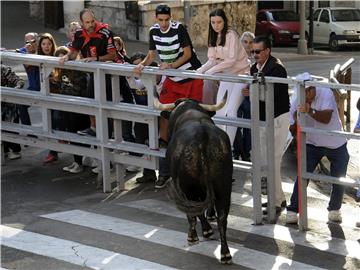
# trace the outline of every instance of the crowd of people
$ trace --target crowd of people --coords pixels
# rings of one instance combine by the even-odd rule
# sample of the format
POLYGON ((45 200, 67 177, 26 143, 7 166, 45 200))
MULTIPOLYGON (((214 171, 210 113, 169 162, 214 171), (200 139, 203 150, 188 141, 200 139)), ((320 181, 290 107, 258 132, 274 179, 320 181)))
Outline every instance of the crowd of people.
MULTIPOLYGON (((131 56, 127 55, 124 41, 119 37, 115 37, 107 24, 97 21, 92 10, 86 8, 80 12, 80 21, 69 23, 66 44, 58 47, 56 41, 50 33, 39 34, 34 32, 25 34, 25 46, 15 51, 26 54, 34 54, 59 57, 60 65, 70 60, 85 62, 95 61, 133 64, 135 77, 119 76, 122 102, 147 106, 147 89, 141 81, 141 73, 145 66, 157 66, 161 69, 194 70, 198 73, 207 74, 251 75, 287 78, 287 72, 280 60, 271 55, 271 41, 265 36, 255 36, 250 32, 244 32, 241 37, 229 24, 224 9, 215 9, 209 15, 208 40, 208 60, 202 65, 193 47, 190 36, 186 29, 180 22, 172 20, 170 6, 162 4, 155 9, 156 24, 151 27, 149 35, 149 49, 147 53, 138 52, 131 56), (161 63, 154 62, 157 53, 161 63)), ((330 89, 326 88, 310 87, 306 89, 306 103, 296 107, 297 101, 290 104, 288 84, 275 83, 273 99, 274 103, 275 157, 275 186, 276 212, 280 213, 287 205, 287 223, 297 223, 298 201, 296 180, 290 202, 288 206, 281 185, 281 163, 290 123, 292 132, 295 130, 298 113, 304 113, 307 125, 327 130, 342 130, 334 97, 330 89)), ((160 103, 173 103, 180 98, 189 98, 205 103, 215 103, 222 99, 225 93, 228 93, 226 105, 216 113, 217 116, 250 118, 250 87, 246 83, 220 82, 169 76, 157 76, 157 85, 160 103)), ((311 173, 324 155, 331 161, 331 176, 345 177, 349 156, 347 149, 346 139, 329 136, 326 140, 318 138, 314 133, 307 137, 307 170, 311 173)), ((94 98, 94 79, 92 73, 61 68, 56 68, 49 77, 50 92, 90 98, 94 98)), ((53 129, 91 136, 96 136, 96 125, 95 116, 52 110, 51 115, 53 129)), ((231 126, 219 125, 228 135, 233 146, 234 158, 251 162, 251 133, 249 129, 231 126)), ((139 183, 155 182, 155 188, 164 188, 170 179, 169 162, 164 158, 159 159, 159 176, 153 170, 143 169, 143 175, 135 180, 139 183)), ((122 121, 122 136, 125 141, 147 144, 149 135, 147 125, 128 121, 122 121)), ((20 122, 25 125, 31 125, 27 105, 3 104, 2 109, 2 121, 20 122)), ((334 184, 329 204, 329 220, 341 222, 341 204, 344 192, 344 186, 334 184)), ((1 85, 22 88, 24 83, 10 68, 2 65, 2 74, 1 85)), ((39 67, 24 64, 28 79, 28 90, 40 92, 39 67)), ((83 157, 74 154, 74 161, 62 169, 67 172, 78 173, 83 171, 85 164, 83 157)), ((159 118, 160 147, 166 147, 169 140, 167 119, 159 118)), ((20 158, 21 145, 6 143, 5 151, 10 159, 20 158)), ((261 164, 266 164, 266 128, 260 127, 261 164)), ((111 76, 106 76, 106 99, 112 100, 111 76)), ((44 161, 48 163, 56 161, 59 157, 57 152, 50 150, 44 161)), ((266 120, 265 101, 259 100, 260 120, 266 120)), ((309 73, 299 75, 298 80, 312 80, 309 73)), ((262 187, 266 190, 267 178, 262 176, 262 187)), ((354 132, 360 132, 360 116, 354 132)), ((93 172, 98 172, 100 168, 94 168, 93 172)), ((139 169, 128 167, 129 171, 139 169)))

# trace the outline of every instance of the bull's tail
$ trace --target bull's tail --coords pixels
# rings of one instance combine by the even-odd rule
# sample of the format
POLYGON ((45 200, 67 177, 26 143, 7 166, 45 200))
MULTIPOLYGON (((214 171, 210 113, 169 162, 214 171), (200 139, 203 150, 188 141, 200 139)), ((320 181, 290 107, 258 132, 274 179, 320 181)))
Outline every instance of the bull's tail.
POLYGON ((206 180, 206 197, 204 201, 199 201, 189 200, 176 182, 176 180, 171 180, 168 184, 168 195, 170 199, 174 201, 178 209, 183 212, 190 216, 197 216, 203 214, 205 210, 213 205, 215 196, 212 185, 206 180))

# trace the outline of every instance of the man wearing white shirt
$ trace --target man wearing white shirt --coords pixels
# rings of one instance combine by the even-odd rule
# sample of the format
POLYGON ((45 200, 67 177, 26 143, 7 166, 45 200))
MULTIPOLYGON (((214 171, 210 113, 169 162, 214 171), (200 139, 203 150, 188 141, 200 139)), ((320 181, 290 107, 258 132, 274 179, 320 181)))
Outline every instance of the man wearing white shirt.
MULTIPOLYGON (((312 86, 305 89, 306 102, 297 106, 297 99, 291 104, 290 113, 290 129, 292 133, 296 131, 297 112, 305 113, 305 126, 326 130, 336 131, 342 131, 342 127, 333 91, 328 88, 312 87, 312 86)), ((349 155, 347 149, 347 142, 346 138, 336 136, 332 136, 313 133, 306 133, 306 163, 308 172, 313 172, 323 157, 327 157, 330 162, 330 175, 334 177, 345 177, 349 159, 349 155)), ((343 198, 344 190, 344 186, 333 184, 329 204, 327 208, 329 212, 328 217, 330 221, 341 222, 342 219, 340 210, 343 198)), ((298 188, 296 179, 290 203, 287 209, 286 223, 297 223, 298 203, 298 188)), ((295 77, 299 80, 311 80, 310 73, 304 73, 295 77)))

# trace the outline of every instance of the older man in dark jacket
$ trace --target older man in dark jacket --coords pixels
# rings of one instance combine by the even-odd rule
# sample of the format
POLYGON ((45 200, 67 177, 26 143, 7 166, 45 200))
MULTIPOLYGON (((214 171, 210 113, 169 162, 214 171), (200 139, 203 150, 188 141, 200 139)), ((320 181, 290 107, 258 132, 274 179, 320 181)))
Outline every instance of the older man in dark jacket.
MULTIPOLYGON (((289 115, 289 103, 288 85, 286 84, 274 83, 274 112, 275 152, 275 188, 276 212, 280 213, 282 209, 286 206, 286 201, 281 184, 281 163, 284 146, 285 146, 288 133, 289 115)), ((254 39, 252 53, 256 61, 256 63, 252 66, 250 71, 252 76, 256 73, 261 73, 266 76, 286 78, 287 74, 286 70, 280 60, 271 55, 271 45, 270 41, 267 37, 259 36, 254 39)), ((266 158, 266 133, 265 128, 261 127, 260 130, 261 157, 266 158)), ((260 121, 266 121, 265 106, 265 101, 260 101, 260 121)), ((263 207, 268 206, 264 202, 263 207)), ((266 160, 262 160, 263 165, 266 160)))

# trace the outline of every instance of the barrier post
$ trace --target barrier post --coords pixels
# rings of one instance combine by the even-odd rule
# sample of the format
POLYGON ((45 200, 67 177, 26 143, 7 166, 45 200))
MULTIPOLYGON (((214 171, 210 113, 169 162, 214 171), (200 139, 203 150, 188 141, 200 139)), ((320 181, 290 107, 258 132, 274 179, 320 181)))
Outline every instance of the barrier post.
POLYGON ((253 218, 254 224, 262 224, 262 220, 261 193, 261 163, 260 156, 261 158, 260 149, 260 131, 259 108, 259 88, 260 86, 258 81, 254 81, 250 86, 251 119, 251 127, 252 163, 252 184, 253 206, 253 218))
MULTIPOLYGON (((301 147, 298 150, 298 194, 299 226, 299 230, 303 231, 307 230, 308 226, 307 203, 307 179, 302 177, 303 174, 307 172, 307 168, 306 155, 307 157, 306 148, 306 132, 302 131, 301 127, 305 126, 305 114, 297 112, 298 124, 298 130, 297 132, 299 137, 297 138, 298 148, 301 147)), ((300 86, 297 94, 299 98, 298 100, 298 104, 304 104, 306 99, 305 98, 305 86, 303 81, 300 86)))
POLYGON ((276 223, 276 196, 275 196, 277 181, 275 181, 275 149, 274 142, 275 144, 274 131, 274 83, 265 83, 265 88, 266 120, 266 140, 267 178, 267 213, 269 223, 276 223))

